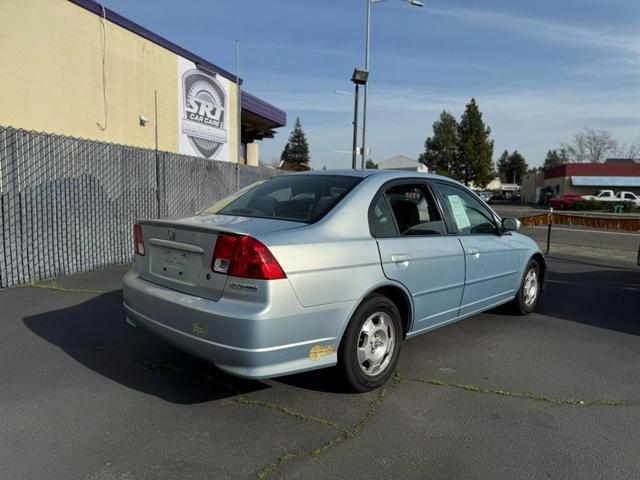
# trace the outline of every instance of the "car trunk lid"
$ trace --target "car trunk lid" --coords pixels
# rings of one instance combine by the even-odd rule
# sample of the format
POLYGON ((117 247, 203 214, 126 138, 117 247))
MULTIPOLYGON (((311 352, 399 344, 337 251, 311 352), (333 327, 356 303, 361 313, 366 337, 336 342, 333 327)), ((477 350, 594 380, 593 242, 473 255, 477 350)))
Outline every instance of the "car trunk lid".
POLYGON ((136 255, 135 260, 138 273, 141 278, 156 284, 193 295, 217 301, 223 294, 228 276, 212 271, 211 264, 214 250, 220 232, 254 236, 263 233, 300 227, 305 223, 279 220, 220 215, 198 215, 178 220, 144 220, 139 222, 142 228, 145 256, 136 255))

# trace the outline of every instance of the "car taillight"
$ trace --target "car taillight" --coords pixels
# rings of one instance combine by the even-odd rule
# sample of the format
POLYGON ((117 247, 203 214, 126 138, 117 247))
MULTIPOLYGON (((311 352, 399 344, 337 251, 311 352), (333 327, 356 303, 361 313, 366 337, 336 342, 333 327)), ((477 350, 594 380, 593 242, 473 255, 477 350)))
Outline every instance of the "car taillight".
POLYGON ((270 280, 286 278, 285 274, 278 262, 266 246, 254 238, 244 235, 220 234, 218 236, 212 259, 212 268, 214 272, 240 277, 256 279, 270 280))
POLYGON ((212 260, 212 271, 219 273, 228 273, 231 264, 234 257, 237 242, 240 237, 233 235, 219 234, 217 238, 212 260))
POLYGON ((134 224, 134 251, 136 255, 144 256, 145 254, 144 243, 143 239, 142 228, 140 224, 134 224))

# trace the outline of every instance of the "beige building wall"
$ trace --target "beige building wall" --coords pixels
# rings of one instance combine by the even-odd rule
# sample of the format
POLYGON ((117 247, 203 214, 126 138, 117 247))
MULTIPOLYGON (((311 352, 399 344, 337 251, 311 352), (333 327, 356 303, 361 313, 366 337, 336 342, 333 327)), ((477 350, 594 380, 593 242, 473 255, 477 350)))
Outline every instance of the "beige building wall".
POLYGON ((526 173, 523 177, 521 189, 522 198, 524 203, 535 203, 536 199, 535 197, 536 189, 539 187, 544 187, 544 171, 537 171, 535 172, 530 172, 526 173))
POLYGON ((259 145, 256 143, 248 143, 247 146, 247 164, 253 166, 259 166, 259 145))
MULTIPOLYGON (((158 149, 178 153, 178 71, 176 54, 94 14, 66 0, 3 0, 3 13, 0 17, 0 125, 155 149, 155 116, 154 91, 157 91, 158 113, 158 149), (151 121, 145 126, 140 125, 141 114, 151 121)), ((236 85, 232 81, 228 106, 229 122, 230 160, 237 161, 236 127, 237 123, 236 85)))
POLYGON ((550 187, 558 190, 558 196, 566 194, 570 194, 574 193, 572 185, 571 187, 570 177, 556 177, 554 178, 549 178, 544 180, 544 187, 550 187))
POLYGON ((0 124, 10 126, 149 148, 155 148, 154 107, 154 90, 158 96, 158 119, 159 149, 177 152, 177 67, 175 54, 124 29, 82 8, 64 0, 4 0, 0 24, 0 124), (143 127, 139 122, 140 114, 152 121, 143 127))

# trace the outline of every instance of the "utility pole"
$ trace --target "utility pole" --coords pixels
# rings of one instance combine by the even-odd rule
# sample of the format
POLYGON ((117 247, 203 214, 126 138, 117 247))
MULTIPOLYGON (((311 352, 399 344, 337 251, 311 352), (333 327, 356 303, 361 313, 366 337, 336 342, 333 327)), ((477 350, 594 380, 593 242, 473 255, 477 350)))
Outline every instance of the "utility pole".
MULTIPOLYGON (((365 167, 366 145, 366 125, 367 111, 368 89, 368 83, 364 83, 363 111, 362 132, 361 168, 363 171, 365 167)), ((369 58, 370 42, 371 20, 371 0, 367 0, 366 36, 365 47, 365 61, 364 70, 369 71, 369 58)))
MULTIPOLYGON (((237 96, 236 100, 237 118, 237 164, 241 163, 242 154, 241 131, 241 88, 239 76, 239 42, 240 41, 236 40, 236 74, 237 96)), ((246 158, 245 161, 246 164, 246 158)))
MULTIPOLYGON (((368 71, 365 69, 361 69, 355 68, 351 80, 355 85, 355 98, 354 111, 353 136, 352 170, 357 168, 357 138, 358 108, 359 86, 364 85, 366 93, 366 87, 368 79, 368 71)), ((364 169, 364 152, 362 155, 362 169, 364 169)), ((364 130, 363 135, 364 137, 364 130)))
MULTIPOLYGON (((365 59, 364 70, 369 71, 369 56, 370 46, 371 24, 371 7, 373 3, 379 3, 385 0, 366 0, 367 4, 366 25, 365 52, 365 59)), ((367 153, 366 144, 366 126, 367 112, 368 90, 368 84, 364 83, 364 87, 363 110, 362 131, 361 169, 365 169, 365 157, 367 153)), ((419 0, 405 0, 409 5, 416 7, 422 7, 425 5, 419 0)))
POLYGON ((354 103, 353 135, 352 160, 352 168, 354 171, 357 167, 357 140, 358 118, 358 106, 359 90, 359 86, 356 82, 355 86, 354 103))

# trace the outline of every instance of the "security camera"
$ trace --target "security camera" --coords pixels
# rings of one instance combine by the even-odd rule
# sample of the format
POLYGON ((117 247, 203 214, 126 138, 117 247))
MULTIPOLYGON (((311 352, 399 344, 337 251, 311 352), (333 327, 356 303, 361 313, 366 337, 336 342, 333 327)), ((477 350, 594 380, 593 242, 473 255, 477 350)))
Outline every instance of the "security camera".
POLYGON ((150 121, 150 119, 143 115, 140 115, 139 118, 139 122, 141 126, 146 126, 150 121))

